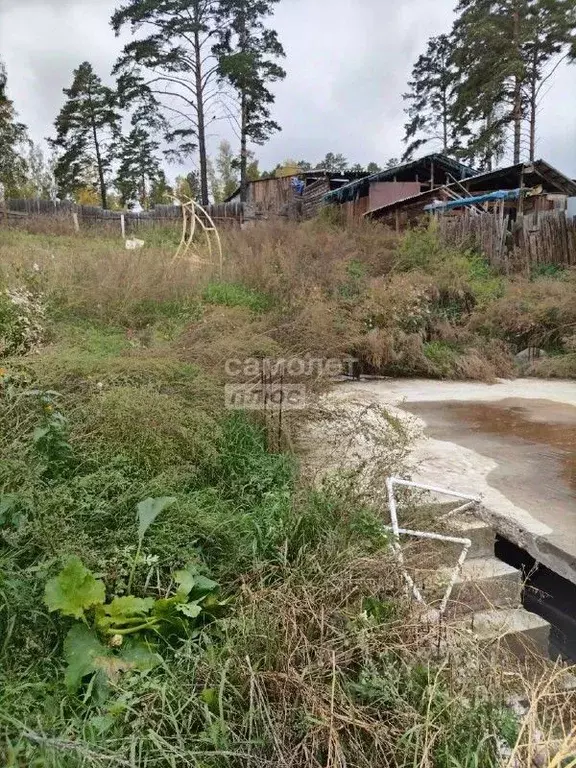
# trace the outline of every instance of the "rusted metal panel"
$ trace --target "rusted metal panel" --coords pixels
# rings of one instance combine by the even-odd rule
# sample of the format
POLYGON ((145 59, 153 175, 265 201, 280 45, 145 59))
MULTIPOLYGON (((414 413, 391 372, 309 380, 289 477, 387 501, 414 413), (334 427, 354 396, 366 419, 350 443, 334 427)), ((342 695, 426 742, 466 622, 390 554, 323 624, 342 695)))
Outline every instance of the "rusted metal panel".
POLYGON ((420 182, 415 182, 374 182, 370 184, 369 195, 369 206, 368 210, 373 210, 392 203, 420 194, 421 190, 421 186, 420 182))

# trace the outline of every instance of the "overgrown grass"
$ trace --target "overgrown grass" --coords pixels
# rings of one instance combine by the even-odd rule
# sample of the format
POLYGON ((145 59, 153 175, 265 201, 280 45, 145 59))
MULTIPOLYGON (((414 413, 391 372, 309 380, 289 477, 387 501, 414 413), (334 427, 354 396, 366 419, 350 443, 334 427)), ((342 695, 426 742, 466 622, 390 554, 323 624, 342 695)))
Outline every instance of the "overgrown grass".
MULTIPOLYGON (((446 252, 429 233, 413 233, 398 250, 395 235, 372 225, 345 231, 330 221, 297 227, 277 226, 226 235, 224 280, 172 261, 173 245, 163 237, 140 252, 125 252, 115 240, 1 233, 2 285, 28 287, 45 308, 43 339, 30 354, 3 358, 0 369, 0 764, 14 768, 102 768, 106 766, 213 768, 268 765, 376 768, 500 768, 503 744, 517 750, 522 726, 505 703, 510 692, 524 690, 519 669, 487 656, 472 642, 451 660, 438 653, 439 637, 422 631, 405 600, 381 524, 382 478, 402 468, 410 438, 389 415, 358 409, 344 428, 338 421, 339 448, 330 445, 335 413, 316 412, 324 470, 333 463, 327 449, 358 460, 357 465, 313 483, 288 449, 292 420, 253 418, 223 409, 226 360, 358 355, 367 369, 385 373, 486 378, 513 371, 510 346, 518 342, 505 302, 527 289, 538 301, 521 309, 527 317, 555 301, 560 313, 543 312, 559 361, 570 364, 571 278, 507 281, 492 273, 477 255, 446 252), (108 693, 87 673, 78 692, 65 687, 67 637, 76 620, 48 610, 43 590, 73 555, 104 583, 106 598, 169 600, 182 568, 216 581, 224 610, 175 634, 142 638, 160 657, 151 669, 121 660, 118 636, 104 648, 108 693), (146 499, 168 503, 139 538, 138 505, 146 499), (380 448, 368 458, 361 451, 375 440, 380 448), (489 326, 496 307, 502 324, 489 326)), ((311 392, 322 390, 327 381, 313 373, 302 376, 311 392)))

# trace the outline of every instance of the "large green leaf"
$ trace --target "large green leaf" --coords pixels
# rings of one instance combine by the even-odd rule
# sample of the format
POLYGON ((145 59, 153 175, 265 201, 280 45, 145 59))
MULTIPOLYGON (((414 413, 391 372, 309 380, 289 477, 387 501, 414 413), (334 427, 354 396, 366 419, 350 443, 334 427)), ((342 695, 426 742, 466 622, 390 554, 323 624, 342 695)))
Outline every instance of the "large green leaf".
POLYGON ((162 497, 158 498, 149 498, 141 502, 137 506, 138 533, 139 542, 141 543, 146 532, 150 526, 161 512, 177 500, 173 497, 162 497))
POLYGON ((189 603, 180 604, 176 606, 176 610, 187 617, 193 619, 197 618, 201 614, 202 610, 202 606, 197 602, 189 603))
POLYGON ((121 618, 138 616, 148 614, 153 607, 155 602, 153 598, 139 598, 132 596, 126 596, 124 597, 115 597, 109 605, 104 606, 104 612, 108 615, 114 618, 121 618))
POLYGON ((84 612, 92 607, 103 604, 105 600, 105 585, 101 580, 97 580, 78 558, 74 557, 70 559, 68 563, 58 576, 48 581, 45 588, 44 600, 50 612, 58 610, 64 615, 80 619, 84 617, 84 612))
POLYGON ((126 643, 120 652, 115 652, 101 643, 95 632, 84 625, 76 625, 69 631, 64 644, 64 655, 68 665, 66 670, 65 681, 69 690, 74 692, 79 689, 84 679, 91 675, 96 675, 96 687, 100 696, 105 695, 110 681, 116 681, 121 674, 133 670, 148 671, 161 662, 161 657, 147 644, 135 641, 126 643))
POLYGON ((96 613, 96 625, 99 631, 106 632, 113 627, 117 629, 126 625, 137 625, 145 621, 147 616, 153 608, 155 602, 153 598, 139 598, 132 596, 126 596, 124 597, 115 597, 110 604, 98 607, 96 613))
POLYGON ((194 565, 190 565, 185 569, 177 571, 174 575, 174 579, 179 587, 177 594, 187 596, 194 591, 193 598, 197 599, 218 589, 218 583, 204 576, 198 572, 198 568, 194 565))
POLYGON ((64 643, 64 656, 68 665, 66 670, 65 679, 67 688, 73 692, 79 689, 84 677, 94 673, 98 668, 96 659, 105 656, 109 651, 98 639, 95 633, 84 625, 76 625, 70 629, 64 643))

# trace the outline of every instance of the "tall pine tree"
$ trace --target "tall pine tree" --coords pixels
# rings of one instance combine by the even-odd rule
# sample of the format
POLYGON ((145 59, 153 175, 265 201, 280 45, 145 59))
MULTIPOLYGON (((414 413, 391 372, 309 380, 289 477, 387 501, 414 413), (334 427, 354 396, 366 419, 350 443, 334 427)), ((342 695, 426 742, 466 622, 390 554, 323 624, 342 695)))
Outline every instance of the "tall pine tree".
POLYGON ((287 74, 276 61, 286 54, 276 32, 266 27, 263 21, 273 13, 273 7, 280 0, 222 0, 220 4, 220 15, 223 22, 220 37, 220 43, 215 50, 219 58, 219 73, 232 87, 237 96, 238 104, 238 117, 234 119, 238 127, 240 142, 240 179, 241 199, 245 201, 249 158, 248 142, 260 145, 264 144, 273 132, 280 131, 280 127, 271 117, 271 106, 276 98, 268 85, 284 78, 287 74))
POLYGON ((59 153, 54 171, 60 196, 65 197, 86 186, 97 187, 103 209, 108 207, 107 189, 113 161, 117 153, 120 139, 120 118, 116 92, 103 84, 90 63, 84 62, 74 73, 71 87, 63 90, 67 99, 55 122, 56 136, 50 143, 59 153))
POLYGON ((488 167, 494 158, 504 152, 511 131, 513 162, 518 163, 524 153, 534 157, 535 147, 537 109, 542 85, 551 75, 554 59, 568 47, 575 24, 574 0, 460 0, 456 10, 459 15, 454 25, 452 61, 459 75, 452 112, 455 125, 467 138, 467 153, 483 159, 488 167), (527 120, 529 128, 529 142, 525 140, 526 133, 524 129, 527 120))
POLYGON ((454 140, 451 110, 454 99, 454 88, 457 77, 456 69, 450 57, 452 44, 447 34, 431 38, 428 42, 426 52, 419 57, 414 66, 409 84, 409 91, 402 96, 408 104, 406 111, 409 119, 405 126, 404 142, 408 145, 402 159, 407 160, 413 157, 414 153, 427 143, 433 141, 442 148, 443 153, 450 154, 454 140))
POLYGON ((197 149, 199 158, 201 203, 208 204, 208 174, 207 127, 219 114, 220 91, 217 81, 219 73, 218 61, 212 54, 218 30, 223 22, 219 13, 220 0, 129 0, 112 15, 112 25, 117 34, 127 26, 135 38, 126 45, 114 71, 121 76, 120 83, 123 91, 129 91, 131 100, 138 95, 162 110, 169 118, 174 130, 168 132, 166 140, 177 144, 176 155, 182 159, 185 154, 197 149))
POLYGON ((576 28, 576 4, 571 0, 539 0, 530 4, 528 22, 531 28, 524 49, 527 71, 527 82, 524 89, 524 100, 527 106, 527 118, 529 125, 529 159, 534 160, 536 156, 537 128, 537 119, 539 107, 543 96, 543 90, 554 75, 559 65, 570 51, 576 28))
POLYGON ((6 194, 15 194, 22 185, 26 182, 27 166, 24 156, 24 152, 27 142, 27 133, 26 126, 18 122, 16 113, 12 102, 7 95, 7 78, 6 69, 0 60, 0 181, 4 187, 6 194))

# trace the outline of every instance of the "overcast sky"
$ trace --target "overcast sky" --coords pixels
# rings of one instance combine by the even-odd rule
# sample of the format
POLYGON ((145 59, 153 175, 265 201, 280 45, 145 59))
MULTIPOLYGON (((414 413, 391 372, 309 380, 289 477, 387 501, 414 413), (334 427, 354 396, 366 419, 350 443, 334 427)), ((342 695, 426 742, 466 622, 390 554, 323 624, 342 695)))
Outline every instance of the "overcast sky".
MULTIPOLYGON (((428 37, 450 29, 454 0, 281 0, 273 23, 286 49, 287 80, 276 86, 275 118, 284 130, 257 151, 261 168, 268 169, 287 158, 317 161, 329 151, 341 152, 353 163, 381 162, 402 152, 403 103, 401 98, 414 60, 424 48, 428 37)), ((22 119, 29 127, 33 138, 40 139, 51 134, 53 120, 63 102, 62 89, 70 84, 72 70, 87 59, 102 77, 107 78, 123 42, 115 37, 108 23, 115 0, 0 0, 0 55, 8 69, 10 92, 22 119)), ((537 154, 576 178, 576 65, 560 67, 542 108, 537 154)), ((213 136, 210 143, 214 149, 219 137, 213 136)), ((217 130, 227 134, 224 125, 217 130)))

